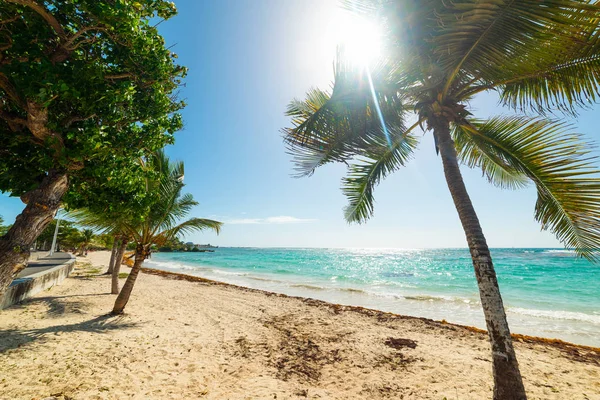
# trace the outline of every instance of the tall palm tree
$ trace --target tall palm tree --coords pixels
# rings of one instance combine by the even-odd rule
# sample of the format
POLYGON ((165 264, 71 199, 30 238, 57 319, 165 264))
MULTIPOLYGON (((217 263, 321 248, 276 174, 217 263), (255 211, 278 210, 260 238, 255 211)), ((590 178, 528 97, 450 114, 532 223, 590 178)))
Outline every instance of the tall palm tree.
POLYGON ((492 350, 495 399, 526 399, 525 393, 490 252, 461 175, 459 163, 480 168, 491 183, 503 188, 520 188, 533 181, 538 194, 534 218, 582 257, 595 260, 600 243, 600 182, 586 143, 558 118, 546 118, 552 112, 574 115, 579 108, 593 104, 600 94, 600 2, 561 0, 477 0, 357 0, 345 2, 346 7, 364 17, 373 20, 383 29, 385 56, 365 69, 347 62, 342 50, 335 65, 335 80, 331 92, 312 89, 303 101, 295 100, 290 103, 287 114, 292 117, 292 127, 283 129, 288 150, 294 157, 299 175, 311 175, 317 167, 330 162, 348 163, 348 175, 343 181, 343 190, 350 201, 344 215, 349 222, 363 222, 373 215, 373 190, 380 180, 401 167, 409 160, 418 142, 417 128, 432 131, 449 189, 465 233, 472 259, 492 350), (487 120, 476 119, 469 111, 469 101, 486 90, 499 93, 502 104, 527 115, 498 116, 487 120))
POLYGON ((171 162, 163 151, 159 151, 147 160, 146 166, 150 172, 146 180, 147 192, 152 195, 151 201, 144 214, 142 219, 134 222, 126 222, 124 226, 125 230, 136 244, 134 265, 114 305, 112 314, 121 314, 128 301, 143 262, 150 255, 152 245, 159 247, 181 234, 209 229, 219 233, 222 223, 214 220, 194 218, 181 222, 198 203, 194 200, 191 194, 182 194, 184 171, 184 166, 182 162, 171 162))

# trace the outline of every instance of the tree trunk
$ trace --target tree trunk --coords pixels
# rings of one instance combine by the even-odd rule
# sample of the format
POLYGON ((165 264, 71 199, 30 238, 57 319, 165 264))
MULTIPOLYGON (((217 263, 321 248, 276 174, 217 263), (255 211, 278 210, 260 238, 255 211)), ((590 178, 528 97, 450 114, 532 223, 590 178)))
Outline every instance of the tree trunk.
POLYGON ((111 294, 119 294, 119 275, 120 269, 125 251, 129 240, 123 239, 117 251, 114 264, 112 273, 111 290, 111 294))
POLYGON ((132 269, 123 287, 116 300, 112 312, 113 316, 114 315, 122 314, 131 294, 134 285, 138 275, 143 262, 145 260, 147 253, 147 249, 141 245, 137 245, 136 250, 135 257, 135 261, 132 269))
POLYGON ((0 298, 15 277, 27 264, 32 244, 52 220, 60 206, 61 200, 68 188, 68 178, 66 174, 51 171, 43 180, 37 188, 26 193, 21 198, 26 205, 22 213, 16 217, 15 222, 5 235, 0 240, 0 298))
POLYGON ((112 249, 111 251, 111 255, 107 272, 106 271, 105 275, 109 275, 112 274, 114 266, 117 251, 118 251, 119 241, 120 240, 115 237, 113 243, 112 249))
POLYGON ((494 387, 493 399, 498 400, 520 400, 527 399, 513 345, 511 336, 490 252, 477 216, 463 181, 459 167, 454 143, 450 135, 448 123, 442 123, 433 126, 442 160, 446 180, 466 236, 473 263, 488 333, 492 348, 494 387))

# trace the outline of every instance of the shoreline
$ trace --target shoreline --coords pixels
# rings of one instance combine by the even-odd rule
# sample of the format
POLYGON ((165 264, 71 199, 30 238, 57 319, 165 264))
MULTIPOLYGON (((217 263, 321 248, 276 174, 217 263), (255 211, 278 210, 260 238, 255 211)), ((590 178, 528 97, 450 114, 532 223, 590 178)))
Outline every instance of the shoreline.
MULTIPOLYGON (((306 304, 311 305, 325 306, 331 308, 335 312, 350 311, 380 318, 393 318, 409 320, 416 320, 434 324, 437 326, 450 326, 463 329, 470 331, 487 335, 487 331, 477 327, 423 317, 404 315, 365 307, 341 304, 326 301, 309 297, 301 296, 294 296, 261 289, 252 288, 205 278, 187 274, 161 270, 152 268, 143 267, 139 270, 146 274, 160 276, 166 279, 180 280, 192 282, 198 282, 213 285, 221 285, 234 288, 238 290, 261 293, 267 296, 274 296, 300 300, 306 304)), ((597 353, 594 359, 598 360, 600 365, 600 347, 589 346, 565 341, 560 339, 526 335, 525 334, 511 333, 513 341, 519 341, 525 343, 550 345, 560 349, 569 348, 580 349, 597 353)))
MULTIPOLYGON (((320 254, 290 254, 291 262, 278 253, 272 254, 263 249, 257 253, 226 253, 207 257, 188 255, 153 257, 144 263, 143 267, 204 278, 239 286, 295 296, 313 298, 337 304, 351 305, 404 315, 427 318, 487 330, 475 281, 464 267, 444 269, 440 272, 431 271, 423 274, 406 266, 401 267, 398 272, 392 269, 376 272, 377 268, 366 268, 365 278, 357 278, 356 272, 351 269, 348 275, 340 268, 319 264, 325 272, 316 274, 311 266, 306 271, 300 270, 301 265, 321 262, 320 254), (440 282, 439 275, 450 276, 448 283, 440 282), (284 266, 279 268, 276 261, 281 261, 284 266), (258 265, 265 258, 266 266, 258 265)), ((582 307, 582 295, 568 291, 561 296, 544 277, 547 271, 538 271, 534 273, 514 274, 508 269, 502 273, 509 278, 503 287, 505 291, 504 304, 511 330, 514 334, 553 339, 584 346, 600 348, 600 316, 594 306, 600 300, 595 293, 582 307), (542 281, 539 290, 524 292, 524 288, 531 287, 536 278, 542 281), (557 293, 547 298, 545 292, 557 293)), ((397 255, 389 255, 386 259, 397 259, 397 255)), ((335 257, 330 257, 332 262, 336 265, 335 257)), ((375 256, 374 263, 380 262, 375 256)), ((591 288, 599 286, 591 283, 591 288)), ((556 275, 565 272, 559 270, 556 275)))
MULTIPOLYGON (((273 251, 269 249, 237 250, 224 249, 212 255, 174 254, 157 254, 144 263, 144 267, 201 277, 230 284, 296 296, 313 298, 339 304, 359 306, 398 314, 422 317, 480 328, 487 329, 481 306, 479 293, 467 253, 437 249, 426 253, 400 250, 382 253, 378 252, 285 251, 273 251)), ((600 348, 600 316, 597 311, 600 300, 599 283, 588 278, 597 272, 597 267, 567 255, 558 255, 546 249, 536 252, 524 249, 497 252, 498 269, 507 318, 513 333, 544 338, 553 338, 571 343, 600 348)))
MULTIPOLYGON (((58 400, 86 398, 95 399, 182 399, 350 399, 474 399, 491 398, 493 381, 488 335, 478 329, 424 318, 404 316, 361 307, 343 305, 238 286, 189 275, 144 268, 137 281, 124 315, 108 316, 116 297, 110 294, 110 276, 103 275, 110 254, 106 252, 80 257, 74 272, 62 284, 0 312, 0 370, 4 372, 0 385, 0 399, 40 400, 53 395, 58 400)), ((600 352, 596 349, 549 340, 516 336, 515 346, 526 389, 530 399, 600 399, 600 352)))

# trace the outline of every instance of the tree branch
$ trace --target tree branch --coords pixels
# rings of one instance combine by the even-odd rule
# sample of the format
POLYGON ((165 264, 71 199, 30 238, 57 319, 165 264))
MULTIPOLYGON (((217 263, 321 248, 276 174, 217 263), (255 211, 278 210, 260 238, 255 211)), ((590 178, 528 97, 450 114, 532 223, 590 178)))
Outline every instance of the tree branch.
POLYGON ((0 110, 0 119, 4 119, 9 126, 9 128, 14 132, 20 131, 19 126, 24 127, 28 126, 27 125, 27 121, 24 119, 20 117, 14 115, 8 112, 6 112, 1 109, 0 110))
POLYGON ((38 14, 54 29, 58 36, 62 39, 67 38, 64 30, 60 24, 52 14, 43 6, 39 4, 33 0, 5 0, 6 2, 21 5, 30 8, 38 14))
POLYGON ((84 121, 92 118, 96 117, 96 114, 93 114, 86 117, 74 116, 73 116, 66 120, 63 124, 63 126, 67 128, 71 126, 73 123, 78 122, 84 121))
POLYGON ((27 126, 35 138, 42 143, 46 143, 47 138, 53 141, 51 144, 55 151, 57 157, 64 148, 64 142, 61 135, 53 131, 48 128, 48 109, 37 103, 32 101, 27 101, 27 126))
POLYGON ((112 80, 124 79, 128 78, 133 77, 133 74, 129 73, 122 73, 120 74, 111 75, 107 75, 103 78, 107 79, 112 80))
POLYGON ((22 108, 26 108, 26 105, 22 98, 18 94, 16 90, 10 82, 7 76, 0 72, 0 87, 16 104, 22 108))
POLYGON ((76 33, 69 38, 68 39, 64 44, 63 46, 67 49, 69 50, 73 50, 77 48, 79 44, 75 44, 75 41, 83 35, 88 32, 95 31, 106 32, 108 31, 106 27, 100 26, 88 26, 90 27, 85 27, 81 29, 76 33))

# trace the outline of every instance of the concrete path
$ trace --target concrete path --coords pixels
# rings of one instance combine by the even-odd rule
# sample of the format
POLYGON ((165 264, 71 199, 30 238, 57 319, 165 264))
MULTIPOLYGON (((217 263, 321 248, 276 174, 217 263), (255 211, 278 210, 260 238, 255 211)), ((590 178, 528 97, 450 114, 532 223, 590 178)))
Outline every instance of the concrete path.
POLYGON ((48 256, 48 252, 38 252, 37 255, 32 253, 28 266, 18 274, 15 280, 26 277, 62 264, 70 260, 71 258, 70 254, 61 252, 55 252, 52 256, 48 256))
POLYGON ((19 302, 53 286, 62 282, 74 268, 75 257, 67 253, 63 253, 59 252, 50 257, 45 253, 41 253, 33 254, 29 261, 29 265, 11 282, 11 284, 0 298, 0 310, 19 302))

